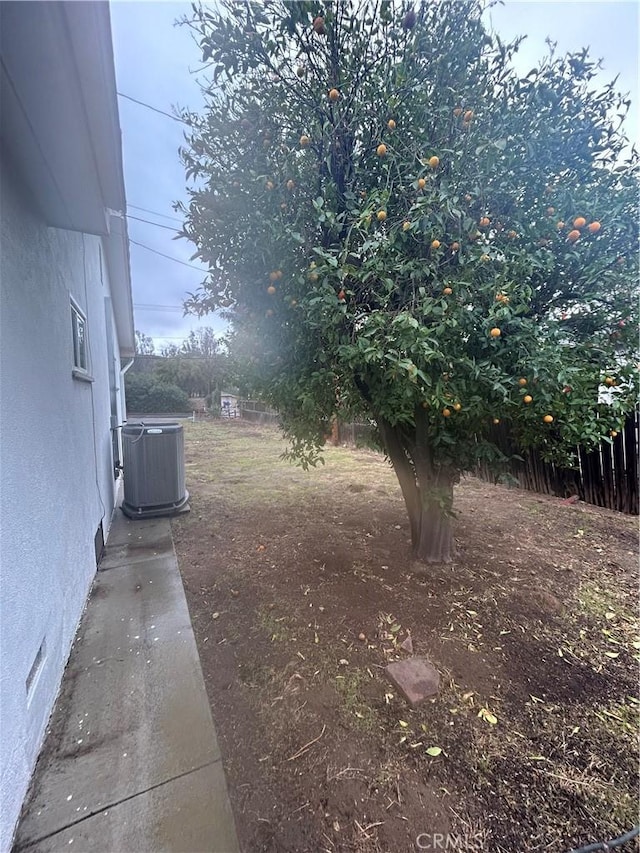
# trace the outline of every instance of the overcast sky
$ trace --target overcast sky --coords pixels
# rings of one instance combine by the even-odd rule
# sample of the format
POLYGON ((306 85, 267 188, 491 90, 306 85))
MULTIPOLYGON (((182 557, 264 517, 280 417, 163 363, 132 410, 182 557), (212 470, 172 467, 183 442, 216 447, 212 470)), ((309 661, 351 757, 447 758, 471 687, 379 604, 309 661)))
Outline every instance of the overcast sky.
MULTIPOLYGON (((188 293, 196 290, 202 278, 198 263, 188 260, 195 248, 184 240, 175 240, 170 228, 179 226, 171 206, 175 200, 186 200, 184 171, 177 154, 183 139, 183 125, 120 96, 119 102, 124 154, 126 192, 130 215, 165 225, 165 229, 130 218, 131 264, 136 328, 155 338, 156 351, 163 343, 180 342, 191 330, 207 324, 222 333, 225 324, 214 315, 205 318, 183 317, 181 304, 188 293), (182 265, 136 245, 136 242, 182 261, 182 265)), ((603 83, 619 74, 620 89, 632 92, 633 111, 627 124, 627 134, 638 138, 638 54, 639 4, 633 0, 509 0, 491 11, 492 26, 505 39, 524 34, 528 37, 519 52, 517 66, 525 74, 546 51, 545 37, 552 37, 561 52, 589 46, 594 57, 603 59, 603 83)), ((197 81, 201 76, 198 50, 187 27, 174 26, 176 19, 190 12, 190 3, 115 0, 111 5, 116 71, 119 92, 170 113, 173 105, 197 110, 203 105, 197 81)))

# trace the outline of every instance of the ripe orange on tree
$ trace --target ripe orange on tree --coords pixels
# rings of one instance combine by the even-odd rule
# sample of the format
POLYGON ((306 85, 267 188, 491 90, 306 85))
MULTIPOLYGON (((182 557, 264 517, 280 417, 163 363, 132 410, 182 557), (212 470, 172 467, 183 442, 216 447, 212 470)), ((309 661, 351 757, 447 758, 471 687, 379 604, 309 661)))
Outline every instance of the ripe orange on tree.
POLYGON ((460 248, 460 244, 457 242, 453 242, 450 247, 453 252, 455 252, 459 250, 460 248))
POLYGON ((382 222, 387 218, 387 214, 385 210, 379 210, 377 214, 377 217, 378 221, 382 222))
POLYGON ((299 142, 301 146, 302 147, 306 147, 310 144, 310 140, 309 136, 303 134, 300 138, 299 142))
POLYGON ((490 336, 494 338, 498 338, 501 334, 501 329, 497 327, 495 327, 490 330, 490 336))
POLYGON ((419 189, 424 189, 424 188, 426 185, 426 180, 423 178, 419 178, 417 183, 419 189))
POLYGON ((479 220, 479 223, 480 227, 488 227, 490 223, 490 221, 488 217, 484 216, 479 220))
POLYGON ((461 107, 456 107, 455 109, 454 107, 453 113, 456 118, 460 116, 461 115, 463 111, 461 107))
POLYGON ((269 274, 269 278, 271 282, 277 281, 278 277, 277 271, 273 271, 269 274))
POLYGON ((451 287, 448 286, 443 289, 443 294, 446 295, 450 295, 454 292, 453 291, 451 287))
POLYGON ((339 91, 335 88, 330 89, 328 95, 330 101, 335 102, 339 99, 340 95, 339 91))
POLYGON ((548 424, 552 423, 554 419, 552 415, 548 414, 546 414, 543 418, 543 422, 548 424))
POLYGON ((577 241, 580 237, 581 236, 579 231, 575 229, 571 230, 567 236, 568 241, 573 243, 577 241))
POLYGON ((276 287, 273 285, 269 285, 269 286, 267 289, 267 293, 270 295, 274 295, 276 292, 276 287))
POLYGON ((556 228, 559 230, 560 230, 565 227, 565 222, 561 220, 557 222, 556 228))
POLYGON ((338 293, 337 298, 342 301, 346 300, 345 299, 345 292, 344 290, 340 290, 338 293))
POLYGON ((468 124, 470 123, 472 119, 474 114, 472 110, 467 110, 464 114, 463 118, 464 122, 468 124))
POLYGON ((381 143, 377 148, 376 150, 377 156, 381 157, 385 156, 387 152, 387 148, 385 144, 381 143))
POLYGON ((579 228, 583 228, 586 224, 586 219, 581 216, 574 219, 573 224, 574 228, 579 229, 579 228))
POLYGON ((533 400, 532 396, 530 395, 525 395, 523 398, 523 402, 526 404, 530 404, 533 400))
POLYGON ((326 34, 325 21, 324 17, 319 15, 314 18, 313 23, 313 29, 318 35, 322 35, 326 34))
POLYGON ((449 417, 451 414, 451 412, 449 408, 445 407, 442 411, 442 415, 445 417, 449 417))
POLYGON ((453 405, 453 409, 457 412, 460 411, 462 407, 460 403, 458 402, 457 402, 453 405))
POLYGON ((286 188, 290 191, 292 191, 295 187, 295 182, 291 179, 289 179, 286 184, 286 188))
POLYGON ((396 123, 394 119, 389 119, 388 123, 387 124, 389 130, 392 131, 396 129, 396 123))
POLYGON ((601 223, 597 221, 593 221, 595 222, 590 223, 588 227, 588 231, 593 234, 597 233, 601 228, 601 223))
POLYGON ((430 157, 428 161, 429 166, 433 169, 437 168, 439 164, 440 161, 438 157, 434 155, 434 156, 430 157))
POLYGON ((410 229, 411 227, 411 222, 406 220, 406 221, 403 222, 403 227, 402 225, 403 231, 406 231, 410 229))
POLYGON ((435 239, 434 239, 431 244, 431 248, 435 250, 437 250, 440 246, 441 244, 439 240, 435 239))
POLYGON ((527 384, 527 379, 523 377, 522 377, 518 380, 518 384, 522 387, 526 386, 527 384))

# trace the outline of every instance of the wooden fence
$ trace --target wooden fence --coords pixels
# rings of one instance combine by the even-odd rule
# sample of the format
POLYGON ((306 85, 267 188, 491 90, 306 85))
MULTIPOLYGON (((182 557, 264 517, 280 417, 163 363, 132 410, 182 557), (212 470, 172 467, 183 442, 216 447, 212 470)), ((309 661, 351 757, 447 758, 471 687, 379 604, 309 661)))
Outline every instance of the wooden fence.
MULTIPOLYGON (((578 465, 576 469, 563 468, 544 461, 537 450, 518 452, 512 443, 506 428, 501 425, 496 426, 490 438, 507 456, 520 455, 523 461, 512 458, 505 471, 516 479, 520 487, 531 491, 562 497, 576 495, 585 502, 629 514, 639 515, 638 470, 639 452, 640 414, 637 410, 628 417, 623 430, 610 442, 604 441, 593 451, 588 452, 581 448, 577 449, 578 465)), ((497 480, 496 471, 485 465, 479 465, 476 473, 483 479, 493 482, 497 480)))
MULTIPOLYGON (((586 503, 633 515, 639 515, 639 481, 640 409, 628 417, 623 430, 610 442, 604 440, 596 450, 588 452, 581 448, 577 449, 578 465, 576 469, 563 468, 544 461, 537 450, 518 451, 511 440, 506 425, 500 424, 492 428, 490 438, 510 460, 501 472, 484 464, 478 466, 475 473, 482 479, 491 482, 498 482, 505 473, 523 489, 564 498, 576 495, 586 503), (521 460, 512 457, 519 455, 521 460)), ((347 423, 340 421, 337 432, 333 431, 332 438, 334 442, 357 446, 369 444, 375 433, 375 427, 369 423, 347 423)), ((261 423, 277 423, 277 413, 260 403, 244 401, 241 405, 241 417, 261 423)))

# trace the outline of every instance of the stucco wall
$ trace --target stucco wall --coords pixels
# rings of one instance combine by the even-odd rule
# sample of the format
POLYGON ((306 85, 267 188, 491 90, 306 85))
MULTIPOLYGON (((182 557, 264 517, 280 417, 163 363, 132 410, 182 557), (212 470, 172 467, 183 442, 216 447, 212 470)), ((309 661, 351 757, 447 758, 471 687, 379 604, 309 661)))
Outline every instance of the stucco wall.
MULTIPOLYGON (((95 570, 94 535, 102 520, 106 536, 114 501, 110 427, 109 365, 107 340, 110 310, 108 280, 100 238, 49 228, 43 223, 7 164, 0 161, 2 266, 0 280, 0 401, 1 419, 0 466, 0 852, 10 850, 11 838, 95 570), (72 378, 73 355, 70 308, 70 294, 87 315, 91 383, 72 378), (28 692, 27 680, 41 646, 42 660, 28 692)), ((118 344, 113 341, 112 354, 118 360, 118 344)))

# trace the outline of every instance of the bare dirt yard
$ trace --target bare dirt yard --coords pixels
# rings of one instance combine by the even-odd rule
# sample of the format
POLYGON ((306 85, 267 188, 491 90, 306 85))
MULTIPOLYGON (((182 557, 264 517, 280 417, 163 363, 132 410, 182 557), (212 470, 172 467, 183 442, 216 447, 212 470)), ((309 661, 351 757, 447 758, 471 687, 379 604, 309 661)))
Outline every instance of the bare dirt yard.
POLYGON ((241 845, 246 853, 346 851, 395 853, 441 849, 503 853, 559 851, 617 837, 637 823, 638 753, 638 519, 467 478, 456 489, 458 561, 418 575, 409 571, 408 524, 395 475, 381 456, 365 449, 327 448, 325 465, 307 473, 279 459, 286 446, 275 429, 236 421, 187 425, 187 477, 193 511, 173 522, 176 546, 230 788, 241 845), (409 656, 409 646, 432 662, 442 676, 439 697, 412 710, 383 675, 386 663, 409 656))

